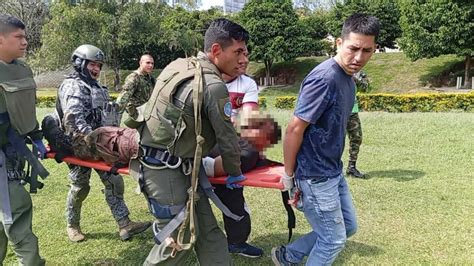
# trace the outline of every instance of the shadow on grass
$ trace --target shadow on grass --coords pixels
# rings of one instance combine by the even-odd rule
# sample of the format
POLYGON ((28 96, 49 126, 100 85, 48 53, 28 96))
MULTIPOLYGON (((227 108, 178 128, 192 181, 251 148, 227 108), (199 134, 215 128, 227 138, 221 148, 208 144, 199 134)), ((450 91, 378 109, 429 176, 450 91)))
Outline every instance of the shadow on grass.
POLYGON ((367 172, 366 175, 370 178, 392 178, 397 181, 401 182, 410 181, 423 177, 425 174, 425 172, 417 170, 392 169, 391 170, 387 170, 373 171, 367 172))
MULTIPOLYGON (((272 247, 283 245, 287 245, 288 236, 287 233, 276 233, 274 234, 266 235, 255 238, 250 241, 250 243, 259 247, 263 248, 265 253, 263 258, 261 258, 257 261, 254 259, 242 258, 233 256, 235 265, 244 265, 244 263, 248 265, 271 265, 270 251, 272 247)), ((335 264, 342 264, 353 256, 362 257, 373 257, 378 256, 386 252, 384 250, 376 246, 369 245, 364 243, 348 240, 345 247, 341 253, 336 260, 335 264)), ((293 235, 291 243, 304 235, 299 233, 293 235)), ((307 258, 305 256, 304 262, 307 258)))
POLYGON ((338 257, 335 263, 336 264, 343 264, 344 261, 349 260, 352 256, 356 255, 359 257, 373 257, 378 256, 384 253, 384 250, 376 246, 369 245, 364 243, 348 240, 344 249, 338 257))

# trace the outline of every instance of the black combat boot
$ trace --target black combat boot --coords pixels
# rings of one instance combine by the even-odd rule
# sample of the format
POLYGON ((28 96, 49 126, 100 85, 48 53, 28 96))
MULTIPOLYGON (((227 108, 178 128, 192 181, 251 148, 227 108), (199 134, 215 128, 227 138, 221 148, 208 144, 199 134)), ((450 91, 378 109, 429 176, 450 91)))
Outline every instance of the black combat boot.
POLYGON ((346 174, 352 176, 356 178, 366 178, 366 175, 358 170, 356 167, 356 162, 354 161, 349 161, 349 164, 346 171, 346 174))

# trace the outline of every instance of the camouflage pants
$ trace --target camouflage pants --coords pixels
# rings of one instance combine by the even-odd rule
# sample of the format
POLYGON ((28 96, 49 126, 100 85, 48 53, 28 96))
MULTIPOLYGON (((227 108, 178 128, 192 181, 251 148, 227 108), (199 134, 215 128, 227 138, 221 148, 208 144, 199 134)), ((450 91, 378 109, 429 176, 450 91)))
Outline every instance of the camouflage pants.
POLYGON ((359 149, 362 142, 362 131, 360 119, 358 113, 352 113, 349 118, 347 126, 347 133, 349 140, 349 161, 354 162, 356 162, 358 157, 359 149))
MULTIPOLYGON (((71 187, 68 194, 66 205, 66 217, 68 225, 79 226, 80 222, 81 211, 82 203, 86 198, 89 193, 90 189, 89 183, 91 175, 91 168, 83 167, 69 164, 70 171, 69 173, 69 177, 71 181, 71 187)), ((111 174, 107 172, 96 170, 96 171, 105 187, 104 192, 106 201, 111 211, 114 218, 117 222, 129 215, 129 211, 124 201, 123 195, 124 193, 124 184, 122 176, 111 174)))

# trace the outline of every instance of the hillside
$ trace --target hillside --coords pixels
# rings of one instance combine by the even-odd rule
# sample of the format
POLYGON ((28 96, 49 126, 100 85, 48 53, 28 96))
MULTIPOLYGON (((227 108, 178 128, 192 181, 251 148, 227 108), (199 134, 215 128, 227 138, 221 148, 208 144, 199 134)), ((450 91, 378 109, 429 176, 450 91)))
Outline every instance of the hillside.
MULTIPOLYGON (((412 62, 402 53, 376 53, 372 58, 364 69, 368 76, 371 82, 370 92, 403 93, 408 93, 433 90, 437 87, 453 87, 455 84, 455 79, 457 75, 463 75, 463 59, 454 55, 444 55, 439 57, 428 59, 423 59, 412 62)), ((325 57, 305 57, 303 58, 297 58, 293 63, 284 62, 275 64, 272 70, 272 74, 280 84, 285 83, 290 84, 287 88, 291 91, 297 91, 302 80, 311 69, 327 58, 325 57)), ((265 75, 264 63, 251 62, 249 69, 249 73, 257 78, 265 75)))

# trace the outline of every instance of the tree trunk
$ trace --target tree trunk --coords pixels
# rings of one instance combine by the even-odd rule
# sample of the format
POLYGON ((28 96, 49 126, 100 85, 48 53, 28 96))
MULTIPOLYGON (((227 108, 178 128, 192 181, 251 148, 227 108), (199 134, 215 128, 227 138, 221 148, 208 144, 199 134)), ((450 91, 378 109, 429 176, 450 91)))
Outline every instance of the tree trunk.
POLYGON ((116 66, 114 68, 115 79, 114 77, 114 89, 115 91, 119 91, 121 87, 120 84, 120 77, 119 68, 120 67, 116 66))
POLYGON ((471 61, 471 57, 470 55, 466 55, 465 64, 465 71, 464 88, 467 89, 471 89, 472 87, 472 80, 470 76, 471 61))
POLYGON ((272 64, 272 60, 264 60, 266 72, 265 84, 263 85, 268 86, 270 85, 270 78, 271 80, 270 73, 272 64))

